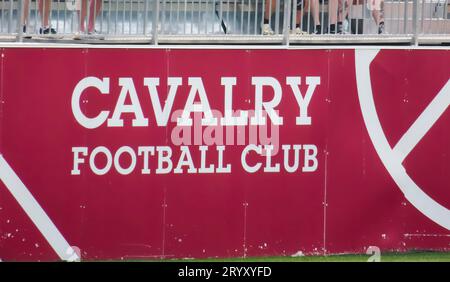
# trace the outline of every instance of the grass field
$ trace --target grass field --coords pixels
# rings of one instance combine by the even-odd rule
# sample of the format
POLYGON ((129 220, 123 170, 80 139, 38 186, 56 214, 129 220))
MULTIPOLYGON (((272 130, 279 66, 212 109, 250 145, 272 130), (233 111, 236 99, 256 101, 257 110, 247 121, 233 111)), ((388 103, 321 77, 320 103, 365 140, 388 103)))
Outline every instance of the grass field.
MULTIPOLYGON (((366 262, 370 255, 362 254, 344 254, 342 255, 316 256, 284 257, 268 257, 246 258, 209 259, 193 259, 192 262, 366 262)), ((381 262, 450 262, 450 252, 410 252, 406 253, 381 253, 381 262)), ((172 261, 176 261, 180 262, 180 260, 170 260, 172 261)), ((181 260, 184 261, 191 261, 189 260, 181 260)))

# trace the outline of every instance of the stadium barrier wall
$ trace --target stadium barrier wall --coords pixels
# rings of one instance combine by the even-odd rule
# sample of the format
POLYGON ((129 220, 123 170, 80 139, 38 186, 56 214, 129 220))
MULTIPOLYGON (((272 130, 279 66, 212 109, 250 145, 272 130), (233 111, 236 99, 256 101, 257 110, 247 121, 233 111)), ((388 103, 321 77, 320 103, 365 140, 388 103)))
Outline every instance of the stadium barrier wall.
POLYGON ((0 89, 0 257, 3 261, 137 259, 278 256, 350 253, 363 253, 372 245, 383 251, 449 250, 450 238, 449 149, 450 55, 448 49, 377 49, 372 47, 356 49, 262 50, 250 49, 1 48, 0 89))

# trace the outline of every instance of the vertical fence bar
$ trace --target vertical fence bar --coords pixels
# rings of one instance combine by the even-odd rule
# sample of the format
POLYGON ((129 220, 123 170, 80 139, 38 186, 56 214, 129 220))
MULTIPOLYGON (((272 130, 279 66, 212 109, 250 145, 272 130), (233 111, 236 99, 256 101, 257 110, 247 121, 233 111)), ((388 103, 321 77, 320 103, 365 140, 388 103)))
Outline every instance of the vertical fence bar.
POLYGON ((132 25, 133 9, 133 0, 130 0, 129 3, 129 7, 128 5, 129 9, 129 33, 131 36, 132 32, 132 25))
POLYGON ((122 27, 122 35, 125 34, 125 25, 126 11, 125 11, 126 9, 125 0, 123 0, 122 3, 123 7, 122 5, 122 22, 121 20, 122 27))
POLYGON ((110 24, 111 26, 111 16, 112 12, 111 14, 112 8, 112 0, 108 0, 108 8, 107 15, 108 13, 107 26, 107 31, 106 31, 109 35, 111 30, 110 24))
MULTIPOLYGON (((323 27, 324 31, 325 31, 324 33, 330 34, 330 21, 331 17, 330 16, 331 12, 330 5, 330 1, 331 1, 333 0, 328 0, 327 13, 327 18, 328 16, 326 27, 323 27)), ((325 6, 325 1, 324 4, 325 6)))
MULTIPOLYGON (((366 10, 367 4, 366 0, 363 0, 362 11, 363 25, 363 29, 362 33, 366 33, 364 31, 364 28, 366 20, 366 10)), ((407 0, 402 0, 405 1, 407 0)))
MULTIPOLYGON (((350 0, 349 6, 348 9, 348 14, 347 12, 348 17, 347 21, 348 33, 351 34, 352 34, 352 17, 353 9, 353 5, 352 1, 354 0, 350 0)), ((389 0, 385 0, 387 1, 389 0)))
MULTIPOLYGON (((361 19, 357 18, 356 17, 355 24, 355 30, 356 32, 354 33, 359 34, 359 20, 361 19)), ((355 10, 358 10, 356 8, 355 6, 355 10)))
POLYGON ((276 9, 275 21, 275 34, 279 34, 280 18, 280 9, 281 1, 279 0, 275 0, 276 9))
MULTIPOLYGON (((233 25, 233 30, 236 34, 237 28, 237 9, 238 5, 237 0, 234 0, 233 5, 233 22, 232 27, 233 25)), ((232 0, 227 0, 228 2, 228 14, 230 9, 229 2, 232 0)), ((231 24, 228 25, 231 26, 231 24)))
POLYGON ((408 0, 405 0, 404 7, 404 13, 403 17, 404 21, 403 30, 403 34, 407 34, 407 30, 408 14, 408 0))
POLYGON ((173 0, 170 0, 169 11, 169 27, 170 33, 174 33, 172 32, 173 30, 173 19, 172 15, 173 11, 173 0))
POLYGON ((321 34, 324 34, 325 32, 325 16, 324 11, 325 7, 325 3, 324 1, 322 5, 320 5, 320 1, 319 4, 321 8, 321 34))
POLYGON ((241 3, 241 7, 240 11, 241 9, 240 25, 240 34, 243 34, 244 17, 244 13, 243 6, 241 3))
POLYGON ((187 0, 184 0, 184 17, 183 30, 183 34, 186 34, 187 18, 187 0))
POLYGON ((158 45, 158 31, 159 13, 159 1, 161 0, 152 0, 154 1, 153 12, 153 21, 152 25, 153 29, 152 41, 153 45, 158 45))
POLYGON ((413 40, 413 44, 416 46, 418 46, 418 34, 417 30, 418 22, 418 0, 413 0, 413 4, 412 19, 412 28, 413 40))
POLYGON ((260 28, 262 32, 262 29, 264 22, 265 7, 266 3, 267 0, 262 0, 261 16, 260 28))
POLYGON ((12 0, 10 0, 9 3, 8 25, 8 33, 10 34, 12 33, 12 29, 13 13, 13 4, 14 4, 12 0))
MULTIPOLYGON (((203 16, 205 30, 205 34, 208 34, 208 4, 209 0, 206 0, 205 3, 204 11, 203 16)), ((174 0, 170 0, 172 1, 174 0)))
POLYGON ((283 46, 284 44, 287 48, 289 45, 289 40, 290 22, 289 16, 291 13, 290 11, 292 3, 291 0, 285 0, 284 3, 284 8, 283 27, 283 46))
POLYGON ((421 11, 421 31, 423 34, 424 30, 425 14, 425 0, 422 0, 421 11))
MULTIPOLYGON (((57 0, 56 3, 56 8, 57 6, 56 13, 56 25, 55 27, 58 32, 60 32, 59 25, 59 18, 60 14, 59 10, 60 10, 59 8, 60 0, 57 0)), ((52 10, 49 12, 52 13, 52 10)), ((52 26, 52 24, 49 25, 52 26)))
POLYGON ((443 22, 444 20, 443 29, 444 29, 443 33, 449 35, 450 33, 450 28, 447 28, 448 24, 449 26, 448 17, 448 13, 449 5, 448 0, 447 0, 444 2, 443 17, 443 22))
MULTIPOLYGON (((292 7, 291 12, 291 26, 290 26, 292 30, 294 30, 296 26, 296 12, 297 0, 291 0, 291 9, 292 7)), ((298 0, 300 1, 302 0, 298 0)))
POLYGON ((144 23, 143 30, 143 35, 146 36, 147 36, 148 28, 148 1, 145 0, 144 3, 144 12, 143 19, 144 23))
MULTIPOLYGON (((305 3, 306 0, 298 0, 301 1, 300 7, 302 12, 301 11, 300 18, 300 28, 303 32, 304 27, 304 23, 303 18, 305 3)), ((296 13, 296 18, 297 16, 297 11, 296 13)))
POLYGON ((312 1, 314 0, 310 0, 308 4, 307 19, 307 33, 310 33, 310 27, 311 15, 311 11, 312 1))
MULTIPOLYGON (((430 6, 429 11, 428 26, 428 33, 431 34, 432 32, 433 27, 432 27, 433 11, 433 10, 430 6)), ((429 6, 433 5, 432 4, 432 1, 430 1, 429 6)))
POLYGON ((1 3, 0 14, 1 12, 0 21, 0 33, 3 33, 3 29, 4 25, 3 26, 4 12, 3 10, 4 6, 4 0, 1 0, 0 5, 1 3))
POLYGON ((100 13, 100 33, 104 34, 104 12, 103 10, 104 4, 103 0, 96 0, 98 1, 102 1, 101 5, 101 9, 99 13, 100 13))
POLYGON ((200 34, 201 18, 201 17, 202 1, 200 1, 202 0, 198 1, 198 8, 196 9, 198 13, 197 31, 197 34, 200 34))
POLYGON ((194 0, 191 0, 191 18, 190 23, 191 29, 190 34, 193 34, 194 30, 193 31, 194 15, 194 0))
MULTIPOLYGON (((267 0, 265 1, 269 1, 269 20, 268 18, 269 22, 270 27, 272 24, 272 9, 273 1, 271 0, 267 0)), ((277 1, 279 0, 274 0, 277 1)))
POLYGON ((64 20, 63 28, 63 32, 66 33, 67 12, 67 5, 68 4, 64 3, 64 13, 63 22, 64 20))
POLYGON ((176 24, 177 26, 176 30, 177 34, 179 32, 179 28, 178 27, 179 27, 180 17, 180 4, 181 6, 180 0, 177 0, 177 13, 176 24))
POLYGON ((258 0, 255 0, 255 4, 254 19, 254 33, 252 34, 257 35, 257 30, 258 8, 258 0))
POLYGON ((251 0, 248 0, 247 15, 247 33, 245 34, 250 35, 250 18, 251 4, 251 0))
POLYGON ((24 8, 23 1, 18 1, 18 16, 17 27, 18 31, 16 39, 16 41, 21 42, 23 41, 23 31, 22 24, 24 21, 24 8))

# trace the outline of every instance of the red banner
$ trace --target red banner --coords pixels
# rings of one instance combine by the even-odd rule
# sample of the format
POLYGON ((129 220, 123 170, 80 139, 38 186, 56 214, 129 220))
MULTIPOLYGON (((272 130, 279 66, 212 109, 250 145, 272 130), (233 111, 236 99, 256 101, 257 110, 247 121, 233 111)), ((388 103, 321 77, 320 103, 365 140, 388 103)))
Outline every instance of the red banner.
POLYGON ((450 57, 447 50, 380 50, 374 49, 336 50, 202 50, 160 49, 8 49, 1 49, 0 163, 0 260, 64 260, 241 257, 365 252, 369 246, 398 251, 417 249, 449 250, 450 242, 450 154, 449 114, 450 92, 450 57))

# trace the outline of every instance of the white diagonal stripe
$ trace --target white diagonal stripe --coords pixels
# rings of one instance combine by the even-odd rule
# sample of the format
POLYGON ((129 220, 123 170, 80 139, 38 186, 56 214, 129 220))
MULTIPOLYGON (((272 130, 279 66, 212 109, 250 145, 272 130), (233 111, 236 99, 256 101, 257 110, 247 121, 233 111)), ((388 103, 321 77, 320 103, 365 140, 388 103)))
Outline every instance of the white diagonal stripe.
POLYGON ((356 78, 358 93, 362 116, 370 138, 373 144, 375 149, 383 164, 407 200, 416 208, 431 220, 450 231, 450 211, 425 193, 411 178, 407 173, 397 155, 393 151, 385 135, 376 111, 371 84, 370 65, 380 50, 361 50, 355 49, 355 60, 356 78))
POLYGON ((10 166, 4 158, 2 154, 0 154, 0 179, 35 225, 53 249, 62 260, 71 261, 78 261, 79 257, 73 249, 68 243, 54 224, 33 196, 29 191, 10 166))
POLYGON ((446 84, 432 101, 402 137, 393 149, 394 155, 395 153, 402 163, 404 160, 414 148, 431 128, 439 118, 446 110, 450 103, 450 79, 446 84))

